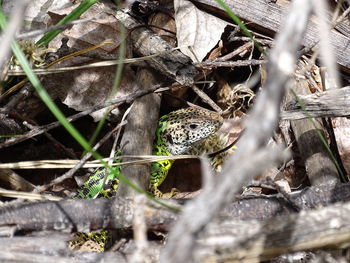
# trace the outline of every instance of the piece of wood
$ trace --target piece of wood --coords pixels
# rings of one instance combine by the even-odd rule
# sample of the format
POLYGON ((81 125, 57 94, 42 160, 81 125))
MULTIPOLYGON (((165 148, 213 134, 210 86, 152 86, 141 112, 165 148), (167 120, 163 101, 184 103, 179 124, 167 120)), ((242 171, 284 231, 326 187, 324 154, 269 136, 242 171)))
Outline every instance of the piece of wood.
POLYGON ((240 221, 229 219, 225 219, 220 222, 213 222, 206 227, 204 233, 200 235, 197 240, 195 249, 192 250, 193 262, 259 262, 267 260, 279 255, 299 251, 320 249, 323 248, 343 248, 349 246, 350 230, 350 203, 345 203, 310 211, 304 211, 299 214, 294 214, 287 217, 279 217, 261 221, 252 220, 240 221))
MULTIPOLYGON (((225 4, 240 18, 250 26, 248 27, 261 31, 270 36, 273 36, 280 28, 285 19, 288 9, 272 2, 274 1, 258 0, 224 0, 225 4)), ((340 65, 343 70, 350 72, 350 56, 348 55, 350 52, 350 39, 335 30, 331 30, 329 40, 332 44, 337 63, 340 65)), ((196 5, 203 9, 227 19, 231 20, 227 14, 215 0, 190 0, 196 5)), ((314 22, 310 22, 307 28, 307 31, 302 41, 303 46, 311 46, 319 41, 318 27, 314 22)))
MULTIPOLYGON (((13 234, 18 230, 48 230, 78 232, 89 232, 95 230, 101 230, 102 228, 113 229, 123 229, 132 227, 132 219, 134 212, 135 203, 132 199, 118 198, 111 199, 84 199, 66 200, 55 202, 40 202, 8 204, 0 207, 0 236, 13 234)), ((153 202, 153 206, 147 205, 145 208, 146 218, 146 222, 148 229, 153 229, 164 230, 169 228, 169 224, 175 220, 176 216, 173 212, 163 208, 156 208, 153 202)))
POLYGON ((28 191, 28 192, 32 191, 35 187, 35 185, 34 185, 16 173, 10 169, 1 169, 0 172, 0 179, 1 185, 2 187, 6 187, 7 189, 11 189, 19 191, 28 191))
MULTIPOLYGON (((332 205, 328 207, 322 207, 328 204, 341 201, 345 202, 350 200, 350 184, 341 184, 334 187, 328 185, 317 187, 311 187, 291 194, 291 199, 303 208, 313 208, 312 210, 304 211, 298 214, 289 212, 285 202, 280 196, 268 197, 253 197, 238 201, 228 206, 218 215, 217 220, 206 227, 207 231, 200 235, 193 253, 197 257, 206 256, 232 259, 243 262, 236 258, 240 255, 244 258, 250 257, 266 259, 287 252, 307 249, 320 248, 330 245, 336 246, 345 245, 348 239, 350 226, 350 207, 349 203, 332 205), (283 212, 284 216, 276 216, 283 212), (260 217, 265 214, 269 216, 260 217), (244 254, 239 254, 240 250, 244 254)), ((74 224, 78 224, 82 227, 90 225, 96 230, 104 226, 116 229, 120 228, 124 229, 132 227, 132 220, 135 210, 135 201, 131 199, 115 198, 116 199, 74 200, 68 200, 56 202, 41 202, 16 204, 0 207, 0 223, 1 233, 0 244, 4 244, 0 259, 7 259, 10 254, 21 256, 31 254, 39 258, 43 255, 55 255, 56 250, 59 255, 72 256, 65 248, 65 242, 70 238, 65 234, 49 233, 50 239, 45 242, 47 235, 42 235, 35 237, 19 237, 11 238, 3 237, 4 229, 9 228, 19 230, 23 233, 33 230, 46 230, 71 231, 74 224)), ((168 230, 170 226, 179 216, 147 202, 145 208, 145 218, 148 229, 159 230, 168 230)))
MULTIPOLYGON (((155 131, 157 127, 159 117, 160 99, 160 95, 153 93, 154 94, 149 94, 135 100, 127 119, 128 123, 127 122, 121 142, 121 148, 124 155, 150 155, 152 154, 155 131)), ((148 190, 149 183, 150 165, 143 164, 141 165, 129 165, 122 168, 122 175, 142 189, 148 190)), ((135 83, 135 89, 138 90, 147 89, 156 84, 156 79, 153 73, 147 69, 140 69, 138 72, 138 78, 135 83)), ((126 184, 121 183, 118 190, 118 194, 122 196, 134 196, 138 193, 126 184)), ((126 157, 123 161, 129 161, 126 157)))
POLYGON ((343 117, 350 116, 350 87, 346 87, 339 89, 334 89, 312 94, 306 95, 298 95, 299 99, 302 103, 305 109, 303 109, 297 100, 293 98, 285 105, 284 110, 281 114, 281 118, 284 120, 293 120, 302 119, 310 117, 343 117))
POLYGON ((0 245, 2 248, 0 255, 0 262, 25 263, 38 263, 57 262, 82 263, 113 262, 124 263, 128 262, 125 253, 119 252, 108 252, 101 255, 100 253, 76 252, 73 251, 68 248, 67 243, 70 239, 70 234, 66 233, 49 232, 45 235, 37 236, 13 237, 0 237, 0 245))
MULTIPOLYGON (((312 185, 331 184, 339 183, 340 180, 337 169, 324 145, 323 146, 321 135, 326 139, 325 130, 321 119, 316 119, 311 119, 297 120, 291 121, 291 126, 302 159, 304 163, 307 175, 312 185)), ((292 88, 296 94, 310 94, 308 79, 294 80, 292 88)), ((294 97, 289 90, 287 98, 291 99, 294 97)))
POLYGON ((45 263, 49 262, 70 263, 91 263, 114 262, 119 263, 154 262, 158 262, 159 254, 162 244, 158 241, 148 242, 147 248, 146 250, 148 262, 145 256, 141 254, 141 259, 137 261, 133 257, 137 243, 133 240, 129 240, 121 238, 113 249, 102 253, 93 253, 89 252, 73 251, 67 247, 67 243, 71 238, 69 233, 60 233, 51 231, 44 234, 46 235, 32 236, 0 237, 0 245, 2 248, 0 255, 0 262, 23 263, 45 263))
MULTIPOLYGON (((29 203, 24 203, 8 204, 0 207, 0 236, 9 235, 15 233, 19 230, 28 231, 55 230, 72 232, 79 228, 78 230, 99 230, 103 228, 114 229, 125 229, 131 227, 135 204, 133 199, 127 199, 119 197, 112 199, 97 199, 91 200, 87 199, 65 200, 56 202, 44 201, 29 203)), ((251 219, 266 219, 273 218, 277 216, 285 216, 294 212, 288 202, 276 194, 275 196, 261 196, 247 197, 243 199, 239 199, 227 205, 223 210, 219 212, 218 216, 244 220, 251 219)), ((346 202, 350 201, 350 183, 335 186, 325 185, 305 188, 304 190, 291 193, 290 198, 294 204, 304 210, 313 209, 326 206, 338 202, 346 202)), ((147 228, 151 230, 168 231, 171 225, 178 217, 178 215, 168 210, 161 207, 157 207, 152 203, 147 203, 145 207, 145 216, 147 228)), ((171 202, 172 205, 179 205, 184 202, 180 200, 171 202)))

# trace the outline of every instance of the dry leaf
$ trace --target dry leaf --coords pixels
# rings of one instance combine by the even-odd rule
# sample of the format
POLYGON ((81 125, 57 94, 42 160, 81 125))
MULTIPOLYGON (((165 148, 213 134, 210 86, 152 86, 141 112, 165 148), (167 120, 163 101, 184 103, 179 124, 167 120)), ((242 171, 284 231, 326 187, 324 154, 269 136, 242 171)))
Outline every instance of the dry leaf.
MULTIPOLYGON (((61 101, 69 107, 73 108, 78 111, 82 111, 98 105, 104 104, 110 99, 130 93, 132 90, 132 85, 134 77, 134 72, 126 65, 123 70, 122 81, 115 96, 111 96, 113 82, 115 77, 116 67, 113 66, 81 70, 76 70, 61 74, 56 74, 45 78, 44 84, 52 97, 59 97, 61 101)), ((61 44, 61 38, 66 37, 69 39, 68 46, 75 50, 81 50, 101 43, 107 40, 111 40, 114 43, 104 46, 94 51, 102 56, 109 54, 117 54, 120 41, 123 39, 120 35, 120 26, 115 18, 111 9, 104 4, 99 3, 92 6, 88 11, 83 14, 81 18, 93 18, 94 20, 74 25, 60 34, 60 36, 50 43, 50 47, 59 48, 61 44)), ((83 65, 95 61, 89 58, 77 57, 60 64, 59 66, 72 66, 83 65)), ((58 12, 51 12, 52 17, 59 19, 76 7, 76 5, 67 9, 61 10, 58 12)), ((102 117, 104 110, 91 114, 97 122, 102 117)))
POLYGON ((208 56, 208 59, 211 60, 217 59, 219 57, 223 55, 224 45, 223 47, 223 42, 224 41, 220 40, 217 46, 212 50, 208 56))
POLYGON ((183 53, 189 56, 195 62, 200 62, 216 45, 220 39, 225 27, 228 23, 214 16, 200 10, 188 0, 174 0, 175 13, 175 17, 177 32, 178 45, 183 53), (186 47, 190 45, 190 49, 186 47))
MULTIPOLYGON (((115 66, 97 68, 80 70, 74 70, 64 73, 48 75, 42 78, 43 85, 49 93, 53 100, 58 98, 66 105, 78 111, 82 111, 103 104, 116 97, 131 93, 134 76, 134 72, 127 66, 124 67, 121 83, 116 94, 111 95, 116 70, 115 66)), ((91 21, 76 24, 65 30, 49 44, 51 48, 58 49, 61 45, 62 38, 65 37, 69 39, 68 46, 74 51, 85 49, 99 44, 107 40, 111 40, 112 44, 105 45, 94 51, 96 56, 100 56, 104 57, 109 54, 116 56, 120 42, 123 38, 119 34, 120 26, 113 14, 114 12, 107 4, 97 3, 84 13, 80 18, 91 19, 91 21)), ((38 28, 46 28, 49 26, 54 25, 66 15, 79 5, 74 5, 68 0, 56 1, 36 0, 30 2, 25 16, 25 25, 31 25, 29 29, 38 28)), ((90 58, 82 57, 74 57, 55 66, 55 67, 78 66, 97 61, 90 58)), ((4 1, 3 4, 5 10, 10 14, 15 1, 4 1)), ((91 114, 97 122, 103 116, 104 110, 91 114)), ((118 115, 118 109, 113 112, 118 115)), ((131 51, 127 52, 127 57, 131 51)))
POLYGON ((247 111, 250 104, 255 96, 254 92, 243 83, 236 85, 232 87, 224 78, 217 78, 217 84, 218 88, 217 99, 218 104, 221 108, 225 109, 224 116, 227 117, 240 116, 244 115, 247 111))
MULTIPOLYGON (((23 18, 25 22, 24 25, 26 29, 41 29, 46 28, 49 18, 48 12, 65 8, 72 6, 72 2, 69 0, 53 0, 49 1, 45 0, 32 0, 28 5, 24 18, 23 18)), ((3 0, 2 5, 3 10, 8 16, 13 8, 17 1, 9 0, 3 0)))

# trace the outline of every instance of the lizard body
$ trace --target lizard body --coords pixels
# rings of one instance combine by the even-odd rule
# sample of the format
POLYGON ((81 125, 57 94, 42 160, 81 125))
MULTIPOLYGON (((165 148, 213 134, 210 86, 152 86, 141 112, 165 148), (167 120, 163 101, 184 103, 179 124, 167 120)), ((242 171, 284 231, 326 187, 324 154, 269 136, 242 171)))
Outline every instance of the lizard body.
MULTIPOLYGON (((207 110, 191 107, 178 110, 161 117, 159 120, 153 147, 153 155, 162 156, 167 156, 184 154, 190 150, 194 144, 199 142, 209 136, 215 133, 221 126, 223 122, 223 118, 217 113, 207 110)), ((116 193, 118 186, 118 180, 113 174, 108 173, 107 169, 103 168, 96 171, 82 186, 77 192, 76 198, 110 198, 116 193)), ((156 197, 162 197, 163 195, 158 188, 165 179, 174 161, 175 160, 165 160, 152 163, 150 179, 149 192, 156 197)), ((80 246, 81 240, 87 241, 88 244, 96 242, 99 248, 94 250, 103 251, 104 244, 107 242, 107 231, 102 231, 98 233, 77 233, 73 241, 70 242, 70 247, 74 249, 80 246)), ((113 168, 120 172, 121 166, 113 168)), ((116 163, 121 161, 117 159, 116 163)))

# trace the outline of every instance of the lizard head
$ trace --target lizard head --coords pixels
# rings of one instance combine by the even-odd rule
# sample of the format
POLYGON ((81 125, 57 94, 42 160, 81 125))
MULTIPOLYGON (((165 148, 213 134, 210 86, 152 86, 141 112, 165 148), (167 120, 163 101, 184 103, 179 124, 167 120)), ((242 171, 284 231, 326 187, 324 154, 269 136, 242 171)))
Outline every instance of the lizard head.
POLYGON ((221 126, 223 122, 223 118, 217 113, 207 110, 191 107, 174 111, 160 118, 159 123, 159 135, 161 140, 165 145, 168 151, 173 155, 178 155, 183 154, 190 150, 193 144, 215 133, 221 126))

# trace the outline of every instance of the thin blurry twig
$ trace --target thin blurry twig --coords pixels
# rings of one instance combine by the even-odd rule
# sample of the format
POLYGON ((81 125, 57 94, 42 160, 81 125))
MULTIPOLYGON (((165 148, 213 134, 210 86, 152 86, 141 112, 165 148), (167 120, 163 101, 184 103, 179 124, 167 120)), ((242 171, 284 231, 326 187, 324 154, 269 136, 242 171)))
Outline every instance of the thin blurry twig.
POLYGON ((275 46, 269 54, 268 75, 266 83, 258 97, 247 124, 246 130, 237 145, 238 149, 227 161, 220 176, 215 178, 210 186, 204 189, 198 197, 186 205, 182 214, 170 232, 168 241, 161 255, 160 262, 192 262, 196 239, 205 227, 234 196, 246 182, 250 180, 268 166, 280 161, 287 154, 278 149, 266 149, 265 146, 269 138, 273 135, 279 119, 280 103, 285 93, 285 87, 290 77, 294 72, 297 52, 307 25, 311 9, 311 2, 303 0, 294 0, 284 26, 277 37, 275 46), (263 155, 265 159, 264 166, 261 162, 263 155))
POLYGON ((326 12, 328 8, 325 1, 311 0, 312 5, 315 12, 317 16, 319 21, 318 25, 319 25, 320 49, 321 58, 324 65, 327 69, 327 71, 330 77, 329 79, 332 83, 331 82, 330 88, 340 88, 340 82, 335 58, 332 46, 330 42, 330 26, 327 22, 327 17, 326 12))
POLYGON ((0 80, 3 80, 6 74, 7 70, 5 66, 11 53, 10 50, 10 46, 18 29, 21 27, 23 21, 22 19, 24 15, 27 6, 29 2, 29 0, 18 0, 14 5, 14 6, 8 25, 6 29, 2 34, 0 38, 1 43, 0 56, 0 80))

